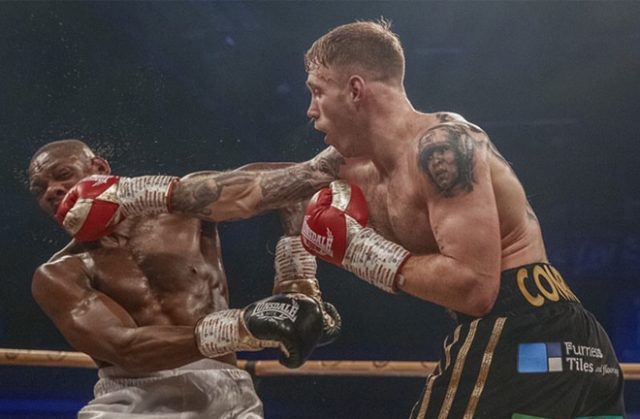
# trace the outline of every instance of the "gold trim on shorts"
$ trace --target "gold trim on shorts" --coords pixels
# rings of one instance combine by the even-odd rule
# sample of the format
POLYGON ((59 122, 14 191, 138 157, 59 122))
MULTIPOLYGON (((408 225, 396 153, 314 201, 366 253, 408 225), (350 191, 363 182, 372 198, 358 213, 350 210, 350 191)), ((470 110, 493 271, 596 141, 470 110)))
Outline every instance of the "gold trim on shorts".
POLYGON ((481 364, 481 368, 464 415, 462 419, 472 419, 475 413, 478 403, 486 382, 493 357, 494 352, 502 332, 505 323, 507 319, 506 317, 499 317, 496 321, 493 328, 492 333, 483 356, 481 364))
POLYGON ((424 418, 430 400, 432 389, 435 379, 439 377, 449 367, 451 358, 450 353, 452 346, 458 342, 460 334, 461 326, 457 326, 454 332, 452 342, 447 344, 448 335, 443 344, 445 355, 445 364, 444 368, 441 368, 441 362, 438 362, 436 371, 428 376, 426 386, 425 393, 421 402, 418 415, 418 419, 424 418))

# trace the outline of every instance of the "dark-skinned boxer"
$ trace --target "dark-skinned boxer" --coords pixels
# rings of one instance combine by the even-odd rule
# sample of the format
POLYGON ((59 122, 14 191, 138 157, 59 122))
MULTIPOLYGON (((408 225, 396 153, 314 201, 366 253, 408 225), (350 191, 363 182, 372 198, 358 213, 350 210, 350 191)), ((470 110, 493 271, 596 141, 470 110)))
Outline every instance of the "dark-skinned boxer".
MULTIPOLYGON (((119 218, 107 231, 90 221, 69 245, 36 270, 32 286, 34 298, 73 347, 90 355, 99 366, 99 380, 95 387, 95 398, 78 413, 79 418, 163 417, 184 418, 229 417, 251 419, 263 417, 262 406, 249 375, 235 367, 235 352, 259 350, 270 347, 279 348, 281 363, 296 368, 307 358, 315 345, 335 338, 339 321, 324 328, 326 305, 318 292, 306 297, 301 287, 291 284, 316 282, 315 273, 298 266, 298 259, 286 257, 286 252, 276 259, 276 283, 280 285, 275 295, 239 309, 229 309, 226 279, 220 255, 220 245, 215 223, 177 214, 161 214, 154 211, 119 218)), ((65 197, 81 179, 93 175, 96 189, 109 181, 110 165, 77 139, 48 143, 35 153, 29 168, 30 188, 41 208, 51 215, 60 214, 66 210, 78 211, 89 219, 99 213, 97 203, 85 197, 69 207, 65 197)), ((291 204, 287 187, 270 186, 269 191, 277 195, 262 195, 262 187, 280 179, 295 179, 292 174, 314 182, 306 189, 309 196, 320 185, 333 179, 324 154, 297 169, 261 171, 262 164, 249 170, 199 173, 182 178, 182 184, 196 184, 202 179, 223 183, 235 194, 222 194, 216 204, 226 210, 213 216, 212 221, 243 218, 264 210, 285 207, 291 204), (250 198, 253 206, 249 208, 244 200, 250 198)))

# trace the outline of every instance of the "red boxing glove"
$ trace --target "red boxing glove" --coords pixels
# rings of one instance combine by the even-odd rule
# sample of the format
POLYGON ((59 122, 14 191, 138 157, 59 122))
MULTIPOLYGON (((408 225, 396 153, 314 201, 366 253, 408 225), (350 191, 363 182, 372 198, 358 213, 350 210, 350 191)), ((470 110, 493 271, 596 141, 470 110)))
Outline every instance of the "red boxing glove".
POLYGON ((169 213, 168 198, 176 178, 165 176, 145 176, 133 178, 128 178, 109 175, 93 175, 83 179, 71 188, 61 202, 55 215, 56 220, 78 241, 89 241, 96 240, 110 233, 116 225, 128 216, 133 215, 169 213))
POLYGON ((344 182, 336 181, 331 183, 330 187, 319 190, 311 199, 306 208, 302 231, 302 243, 309 252, 321 258, 338 266, 342 265, 347 245, 347 234, 349 225, 358 224, 362 227, 366 227, 368 220, 368 206, 362 190, 358 187, 344 182))
POLYGON ((301 233, 303 246, 311 253, 334 264, 341 266, 368 282, 388 292, 397 292, 396 276, 403 263, 411 254, 401 246, 386 239, 370 228, 366 226, 368 218, 367 202, 359 187, 340 181, 333 181, 330 186, 319 191, 313 196, 306 209, 301 233))

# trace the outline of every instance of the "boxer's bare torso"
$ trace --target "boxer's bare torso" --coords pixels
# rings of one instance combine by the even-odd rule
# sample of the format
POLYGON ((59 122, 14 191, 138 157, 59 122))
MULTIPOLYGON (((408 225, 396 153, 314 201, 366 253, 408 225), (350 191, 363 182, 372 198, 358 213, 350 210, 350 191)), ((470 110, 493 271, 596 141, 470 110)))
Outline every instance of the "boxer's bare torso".
POLYGON ((413 112, 408 118, 406 136, 382 143, 369 158, 348 159, 341 175, 362 188, 369 206, 370 225, 384 237, 405 247, 413 255, 400 272, 399 288, 410 294, 469 315, 482 316, 490 311, 498 295, 500 271, 530 263, 547 261, 541 230, 537 219, 527 200, 523 187, 505 159, 500 154, 484 132, 458 115, 449 113, 427 114, 413 112))
MULTIPOLYGON (((521 184, 507 162, 482 131, 455 113, 422 114, 419 130, 408 146, 404 147, 403 164, 398 164, 393 172, 383 176, 371 160, 351 160, 344 172, 345 176, 363 189, 369 205, 371 225, 386 238, 402 245, 415 254, 427 254, 440 252, 430 223, 428 203, 430 196, 443 196, 442 192, 435 188, 424 168, 419 163, 419 154, 424 148, 418 144, 429 129, 436 126, 449 125, 458 127, 473 140, 476 152, 487 161, 490 172, 491 185, 497 207, 501 240, 501 270, 529 263, 547 260, 538 221, 527 200, 521 184)), ((445 162, 433 161, 432 170, 438 182, 446 182, 447 176, 457 171, 445 162)), ((462 194, 454 189, 450 195, 462 194)))
MULTIPOLYGON (((192 331, 197 320, 208 313, 228 308, 227 282, 220 257, 220 245, 215 224, 176 215, 163 216, 126 219, 113 234, 98 241, 85 244, 75 243, 55 256, 38 271, 42 273, 34 279, 34 296, 73 345, 93 356, 98 365, 110 364, 110 358, 117 362, 126 354, 126 345, 130 344, 132 360, 140 356, 146 357, 143 369, 158 369, 171 368, 201 358, 195 349, 192 331), (158 333, 163 333, 162 326, 185 326, 178 335, 167 330, 165 348, 154 349, 136 345, 133 328, 144 328, 150 326, 159 326, 158 333), (193 350, 184 350, 180 356, 172 350, 165 352, 176 340, 186 347, 193 346, 193 350), (137 349, 146 353, 137 355, 137 349)), ((219 358, 222 362, 235 363, 234 355, 219 358)))
MULTIPOLYGON (((116 365, 130 372, 141 373, 174 368, 204 358, 196 344, 194 325, 205 315, 228 308, 227 284, 220 255, 220 244, 214 221, 248 217, 265 210, 286 207, 306 197, 334 179, 342 158, 335 150, 329 150, 311 161, 294 166, 290 163, 262 163, 245 165, 242 170, 226 172, 196 172, 181 178, 171 198, 174 210, 190 215, 129 216, 105 237, 93 242, 73 242, 36 270, 32 283, 32 293, 37 302, 72 346, 90 355, 100 365, 116 365)), ((111 170, 107 161, 97 156, 83 143, 76 140, 63 140, 45 145, 33 157, 29 167, 30 189, 42 209, 50 215, 55 214, 67 193, 82 179, 91 175, 108 175, 111 170)), ((236 356, 228 355, 218 360, 234 364, 236 356)))
POLYGON ((101 247, 87 252, 83 255, 95 289, 108 295, 125 308, 139 326, 167 324, 193 325, 200 317, 215 310, 228 309, 226 280, 219 254, 220 250, 215 224, 207 225, 191 218, 169 215, 162 215, 150 218, 127 220, 116 234, 102 240, 101 247))
MULTIPOLYGON (((125 220, 108 236, 94 242, 72 242, 36 270, 32 284, 34 298, 74 348, 87 353, 101 366, 115 364, 133 372, 145 372, 176 367, 203 358, 196 347, 193 331, 196 321, 208 313, 228 308, 227 283, 221 258, 220 243, 215 223, 201 221, 191 217, 165 214, 158 216, 132 217, 125 220)), ((76 182, 88 174, 79 157, 43 152, 30 167, 31 189, 42 208, 49 213, 53 213, 64 195, 76 182)), ((235 355, 227 355, 218 360, 234 364, 235 355)))

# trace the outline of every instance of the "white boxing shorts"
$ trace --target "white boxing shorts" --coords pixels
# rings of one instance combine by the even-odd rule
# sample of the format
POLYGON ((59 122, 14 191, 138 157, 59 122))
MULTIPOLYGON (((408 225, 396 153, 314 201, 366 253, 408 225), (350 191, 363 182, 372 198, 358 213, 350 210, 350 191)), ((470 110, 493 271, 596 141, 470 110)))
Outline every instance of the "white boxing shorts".
POLYGON ((195 419, 199 418, 236 419, 260 419, 264 417, 262 403, 256 393, 251 376, 245 371, 228 364, 209 359, 205 359, 171 370, 165 370, 142 375, 134 375, 114 366, 101 368, 98 373, 99 379, 94 388, 94 398, 78 412, 78 419, 162 418, 167 419, 195 419))

